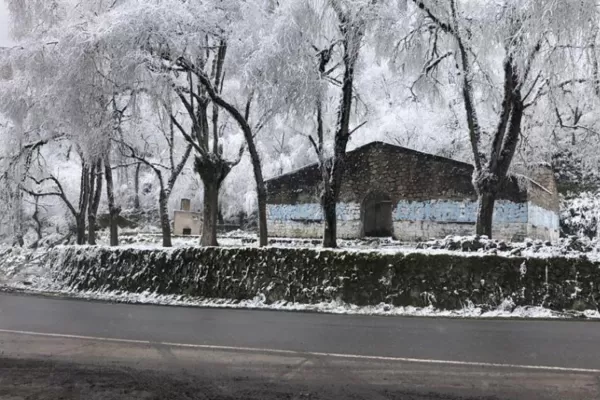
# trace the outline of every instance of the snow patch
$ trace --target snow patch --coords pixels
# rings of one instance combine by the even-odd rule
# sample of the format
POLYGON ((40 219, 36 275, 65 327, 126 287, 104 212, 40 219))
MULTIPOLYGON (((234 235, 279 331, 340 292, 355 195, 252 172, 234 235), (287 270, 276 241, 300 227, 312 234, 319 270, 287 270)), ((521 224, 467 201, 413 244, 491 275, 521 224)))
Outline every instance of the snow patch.
POLYGON ((80 292, 61 290, 48 291, 37 287, 26 286, 15 284, 13 288, 35 293, 39 293, 93 300, 107 301, 134 304, 143 304, 213 308, 297 311, 352 315, 430 317, 459 318, 504 318, 527 319, 562 319, 575 318, 600 319, 599 311, 589 310, 582 312, 559 312, 537 306, 515 307, 511 300, 506 300, 495 309, 487 310, 469 304, 460 310, 440 310, 432 306, 424 307, 398 307, 384 303, 374 306, 358 306, 338 301, 324 302, 309 304, 295 303, 283 301, 267 303, 265 294, 260 294, 249 300, 214 299, 190 297, 181 295, 175 296, 159 295, 154 293, 146 292, 137 294, 133 293, 88 291, 80 292))

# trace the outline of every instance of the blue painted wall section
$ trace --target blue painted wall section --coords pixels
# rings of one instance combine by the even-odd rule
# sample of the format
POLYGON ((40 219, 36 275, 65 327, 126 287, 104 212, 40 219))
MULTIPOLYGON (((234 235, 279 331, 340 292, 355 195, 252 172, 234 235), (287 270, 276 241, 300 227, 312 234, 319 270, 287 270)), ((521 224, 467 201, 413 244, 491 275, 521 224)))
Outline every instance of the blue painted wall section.
MULTIPOLYGON (((275 205, 271 204, 267 205, 267 219, 274 221, 295 221, 318 222, 323 220, 321 205, 314 203, 307 204, 287 205, 275 205)), ((337 219, 341 221, 347 221, 360 220, 360 205, 353 203, 338 203, 336 208, 337 214, 337 219)))
MULTIPOLYGON (((424 221, 446 223, 476 223, 478 205, 476 201, 455 201, 445 200, 409 201, 401 200, 393 211, 393 221, 424 221)), ((495 203, 494 218, 494 223, 529 223, 536 226, 557 230, 559 226, 558 214, 530 203, 516 203, 504 200, 500 200, 495 203)), ((321 206, 317 202, 307 204, 285 205, 278 205, 268 204, 267 209, 267 218, 272 221, 294 221, 319 222, 323 221, 321 206)), ((339 221, 360 221, 360 205, 356 203, 337 203, 337 217, 339 221)))
POLYGON ((560 230, 560 225, 559 218, 558 214, 552 211, 543 208, 534 204, 529 203, 529 215, 528 222, 532 225, 539 227, 543 227, 548 228, 552 230, 560 230))
MULTIPOLYGON (((466 202, 442 200, 432 200, 428 201, 400 201, 395 211, 394 218, 397 221, 425 221, 451 223, 475 223, 477 218, 477 211, 478 203, 471 201, 466 202)), ((495 205, 494 216, 494 221, 501 223, 526 223, 528 219, 528 203, 516 203, 508 201, 497 201, 495 205)))
POLYGON ((304 220, 309 221, 322 221, 322 211, 319 204, 301 204, 291 205, 283 204, 281 205, 267 205, 267 216, 268 220, 279 221, 304 220))

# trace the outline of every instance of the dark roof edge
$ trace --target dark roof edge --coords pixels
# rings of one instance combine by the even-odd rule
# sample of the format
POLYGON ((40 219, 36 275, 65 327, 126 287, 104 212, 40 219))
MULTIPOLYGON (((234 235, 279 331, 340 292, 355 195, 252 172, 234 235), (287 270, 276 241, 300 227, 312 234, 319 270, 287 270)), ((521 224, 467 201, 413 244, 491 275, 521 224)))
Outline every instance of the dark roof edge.
POLYGON ((437 161, 446 162, 457 164, 465 167, 474 168, 472 164, 449 158, 428 153, 400 146, 395 145, 388 143, 380 141, 375 141, 369 143, 354 150, 353 151, 364 148, 370 146, 381 146, 393 148, 395 150, 423 157, 425 157, 437 160, 437 161))
MULTIPOLYGON (((441 162, 452 163, 465 167, 474 168, 471 164, 448 158, 403 147, 380 141, 374 141, 347 152, 349 154, 359 151, 362 151, 371 147, 387 147, 392 148, 397 151, 437 160, 441 162)), ((308 169, 317 167, 319 163, 312 163, 291 171, 265 180, 266 183, 277 180, 284 177, 295 174, 308 169)))

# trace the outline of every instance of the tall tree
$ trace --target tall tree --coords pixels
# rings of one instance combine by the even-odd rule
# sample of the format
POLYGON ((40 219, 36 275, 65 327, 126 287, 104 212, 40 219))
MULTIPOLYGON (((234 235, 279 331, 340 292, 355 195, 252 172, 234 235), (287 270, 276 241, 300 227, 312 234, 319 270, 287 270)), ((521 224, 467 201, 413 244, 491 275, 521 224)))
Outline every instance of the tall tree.
MULTIPOLYGON (((44 169, 36 172, 28 168, 27 179, 22 186, 22 190, 36 199, 50 197, 59 198, 75 221, 75 226, 76 244, 81 245, 86 244, 86 218, 91 199, 90 198, 91 189, 90 180, 90 166, 79 156, 81 162, 80 179, 78 200, 75 204, 70 198, 64 183, 57 175, 44 169), (41 174, 41 179, 35 176, 41 174)), ((35 151, 39 153, 39 149, 35 151)))
POLYGON ((355 81, 357 65, 366 32, 376 15, 376 1, 356 0, 334 0, 312 1, 306 0, 283 5, 275 10, 274 27, 264 46, 268 48, 276 47, 276 51, 266 54, 260 62, 269 67, 260 69, 259 77, 267 82, 268 89, 263 97, 268 97, 287 104, 286 111, 304 118, 307 113, 313 116, 315 129, 307 135, 317 155, 321 173, 321 205, 324 223, 323 247, 337 247, 337 213, 336 209, 345 168, 346 151, 351 135, 364 124, 351 128, 356 97, 355 81), (332 108, 336 111, 331 115, 326 111, 332 108))
MULTIPOLYGON (((102 159, 110 217, 111 245, 118 244, 117 218, 120 210, 115 194, 112 176, 110 138, 115 135, 121 123, 122 113, 117 107, 117 103, 127 103, 133 86, 118 79, 111 71, 112 61, 106 47, 101 43, 91 40, 93 34, 92 29, 99 17, 112 9, 116 3, 85 1, 75 6, 68 0, 36 1, 10 0, 8 4, 13 17, 13 33, 28 44, 11 52, 13 65, 25 76, 28 90, 32 92, 36 108, 44 111, 43 116, 31 121, 32 129, 63 134, 76 145, 85 169, 96 169, 98 159, 102 159)), ((96 204, 92 203, 92 215, 96 212, 96 204)), ((86 187, 89 182, 89 174, 86 179, 86 187)), ((95 187, 99 182, 94 178, 95 187)))
POLYGON ((262 124, 261 118, 255 125, 249 121, 253 113, 252 90, 233 90, 228 94, 228 86, 239 87, 238 77, 227 73, 227 60, 232 52, 237 61, 242 48, 238 42, 246 42, 240 32, 250 32, 249 27, 256 22, 249 14, 265 9, 266 3, 261 0, 247 2, 227 1, 185 2, 173 0, 150 6, 146 3, 132 0, 119 5, 101 18, 111 23, 112 30, 99 30, 98 41, 112 44, 113 59, 131 61, 125 66, 119 61, 123 75, 138 73, 133 80, 145 82, 145 91, 165 103, 167 107, 175 111, 183 109, 185 118, 174 114, 171 118, 177 129, 193 148, 196 168, 204 184, 205 199, 203 232, 201 243, 205 245, 216 245, 216 230, 218 211, 218 193, 223 181, 241 157, 242 150, 237 152, 237 157, 233 162, 226 158, 225 135, 230 129, 220 114, 220 109, 232 119, 241 131, 252 162, 257 189, 260 238, 261 246, 267 243, 266 208, 266 194, 259 152, 254 137, 262 124), (147 69, 135 68, 140 64, 146 65, 147 69), (178 107, 173 101, 179 102, 178 107))
MULTIPOLYGON (((182 56, 172 64, 171 68, 185 71, 188 78, 188 86, 176 86, 176 91, 190 122, 189 132, 180 121, 175 113, 170 113, 170 119, 195 152, 195 170, 201 178, 204 186, 203 219, 202 232, 200 243, 204 246, 217 246, 217 232, 219 201, 219 192, 224 181, 234 167, 239 164, 245 148, 240 148, 238 158, 233 161, 227 160, 224 154, 223 141, 224 126, 219 121, 220 107, 215 99, 219 99, 221 95, 225 73, 224 65, 227 52, 227 43, 221 39, 211 40, 208 36, 203 45, 207 48, 214 48, 214 55, 209 51, 205 52, 207 57, 197 57, 195 63, 182 56)), ((168 56, 168 61, 172 61, 168 56)))
POLYGON ((170 109, 158 111, 159 116, 166 115, 160 119, 159 128, 161 135, 146 136, 146 127, 142 127, 141 137, 137 144, 133 139, 133 132, 115 141, 120 150, 124 155, 137 161, 136 175, 140 164, 146 166, 155 173, 159 183, 159 194, 158 203, 163 247, 172 247, 172 241, 171 224, 169 216, 168 205, 170 198, 176 183, 188 161, 192 152, 193 145, 188 142, 179 160, 177 152, 177 138, 175 133, 176 129, 173 120, 174 114, 170 109), (164 153, 163 148, 166 148, 167 165, 159 156, 164 153))
MULTIPOLYGON (((350 127, 354 89, 355 72, 362 42, 366 30, 365 7, 371 6, 375 1, 366 4, 361 3, 358 8, 351 2, 344 2, 340 0, 332 0, 330 3, 338 19, 338 27, 341 38, 339 42, 342 48, 342 58, 341 62, 343 73, 337 120, 335 131, 333 156, 330 161, 325 159, 323 152, 323 133, 322 100, 317 99, 317 132, 319 144, 312 140, 319 157, 323 181, 323 189, 321 200, 325 224, 323 238, 323 247, 337 247, 337 214, 336 209, 345 168, 346 150, 350 136, 353 132, 350 127)), ((319 74, 322 76, 327 73, 326 69, 331 48, 321 50, 319 54, 319 74)))
POLYGON ((536 0, 470 2, 457 0, 442 1, 432 0, 412 0, 421 11, 422 19, 418 23, 424 23, 430 28, 427 33, 432 37, 431 43, 435 46, 440 46, 438 39, 448 39, 451 50, 442 54, 431 52, 435 56, 425 64, 430 70, 436 68, 444 61, 454 56, 459 78, 475 170, 473 180, 479 203, 476 228, 476 233, 491 237, 494 207, 498 193, 507 176, 521 136, 525 114, 539 88, 552 72, 548 69, 559 64, 550 62, 555 46, 565 39, 574 44, 579 38, 579 33, 589 27, 588 14, 597 12, 593 1, 571 2, 536 0), (499 92, 501 98, 497 114, 497 122, 489 138, 481 124, 482 105, 481 100, 487 87, 499 92), (498 71, 502 84, 497 84, 492 75, 498 71), (483 82, 482 87, 477 87, 478 82, 483 82))

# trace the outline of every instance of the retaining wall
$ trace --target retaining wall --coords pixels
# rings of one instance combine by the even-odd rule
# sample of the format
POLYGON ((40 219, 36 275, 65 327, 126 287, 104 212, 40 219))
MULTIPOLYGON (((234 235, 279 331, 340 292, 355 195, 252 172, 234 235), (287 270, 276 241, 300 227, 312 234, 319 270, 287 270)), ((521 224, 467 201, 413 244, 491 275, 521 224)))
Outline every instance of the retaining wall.
POLYGON ((398 306, 433 306, 443 309, 458 309, 470 303, 485 307, 494 307, 510 297, 516 305, 539 305, 554 309, 596 309, 600 300, 600 265, 584 259, 551 258, 546 259, 507 258, 496 256, 469 256, 449 254, 414 254, 338 251, 283 248, 186 248, 170 250, 155 250, 64 247, 47 252, 45 263, 52 271, 52 278, 70 290, 120 291, 138 293, 148 291, 160 294, 243 300, 263 294, 268 302, 283 301, 309 303, 336 300, 358 305, 376 305, 382 302, 398 306))

